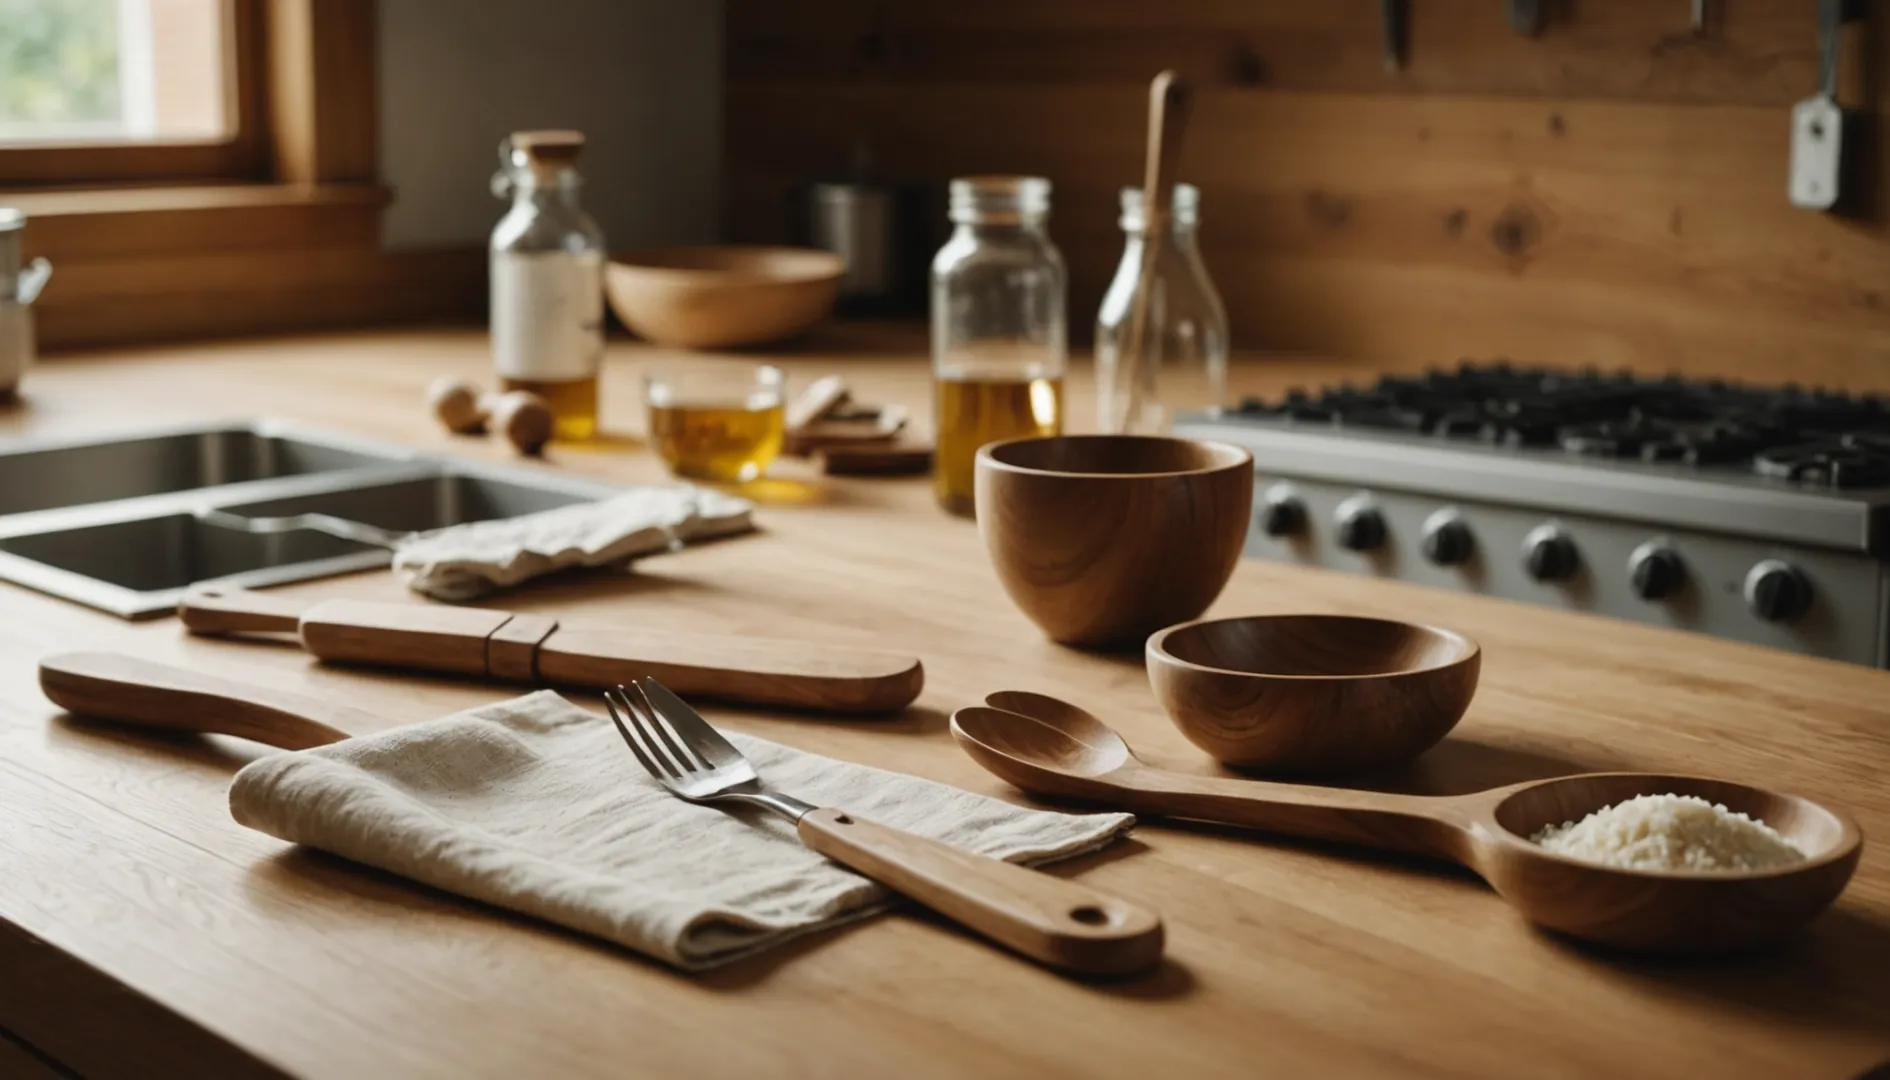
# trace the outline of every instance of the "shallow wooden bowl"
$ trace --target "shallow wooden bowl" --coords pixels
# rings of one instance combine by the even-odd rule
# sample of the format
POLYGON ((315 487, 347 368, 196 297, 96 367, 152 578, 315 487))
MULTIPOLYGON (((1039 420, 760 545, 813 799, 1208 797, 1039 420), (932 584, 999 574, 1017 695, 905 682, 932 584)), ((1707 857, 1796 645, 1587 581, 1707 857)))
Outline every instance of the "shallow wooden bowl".
POLYGON ((1861 855, 1862 836, 1854 821, 1810 799, 1710 778, 1632 773, 1604 773, 1558 778, 1494 792, 1494 805, 1466 815, 1469 828, 1468 859, 1497 891, 1541 925, 1590 941, 1640 951, 1715 953, 1745 949, 1781 938, 1827 908, 1843 891, 1861 855), (1772 870, 1747 872, 1655 871, 1605 868, 1544 849, 1529 840, 1544 827, 1563 824, 1638 795, 1690 794, 1766 823, 1807 856, 1804 862, 1772 870))
POLYGON ((1458 722, 1474 694, 1480 670, 1480 649, 1474 641, 1455 631, 1382 619, 1337 615, 1300 614, 1221 619, 1174 626, 1152 636, 1146 646, 1147 669, 1155 694, 1184 736, 1223 763, 1283 773, 1333 775, 1366 771, 1406 762, 1438 743, 1458 722))
POLYGON ((979 529, 999 578, 1014 603, 1055 641, 1084 647, 1135 644, 1160 627, 1198 616, 1219 595, 1239 558, 1246 533, 1253 492, 1253 463, 1248 451, 1222 443, 1153 436, 1086 435, 1020 439, 990 444, 978 450, 975 466, 975 507, 979 529))
POLYGON ((825 316, 835 301, 845 262, 836 254, 812 249, 738 246, 691 246, 665 248, 615 255, 606 268, 605 288, 614 313, 634 332, 656 343, 691 348, 718 348, 768 343, 801 334, 825 316))

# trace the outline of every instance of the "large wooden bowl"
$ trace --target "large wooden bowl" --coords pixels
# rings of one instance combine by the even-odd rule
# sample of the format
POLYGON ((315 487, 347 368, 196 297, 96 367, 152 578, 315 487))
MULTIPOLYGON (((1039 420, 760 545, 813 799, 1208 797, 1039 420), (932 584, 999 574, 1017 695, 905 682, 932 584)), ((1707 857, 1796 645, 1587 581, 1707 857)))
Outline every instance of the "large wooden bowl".
POLYGON ((633 332, 660 344, 692 348, 721 348, 769 343, 801 334, 825 316, 833 305, 845 265, 833 252, 796 248, 733 246, 696 246, 663 248, 616 255, 606 268, 605 289, 616 316, 633 332))
POLYGON ((1455 631, 1382 619, 1336 615, 1303 614, 1259 616, 1206 621, 1171 627, 1149 638, 1146 649, 1147 670, 1155 693, 1178 728, 1190 740, 1223 763, 1281 773, 1340 775, 1406 763, 1436 744, 1456 725, 1472 699, 1480 672, 1480 649, 1474 641, 1455 631))
POLYGON ((1055 641, 1082 646, 1138 644, 1157 628, 1199 616, 1220 593, 1240 556, 1253 497, 1253 463, 1248 451, 1226 444, 1165 437, 1093 435, 1021 439, 985 445, 975 462, 975 507, 979 529, 1002 584, 1015 604, 1055 641))

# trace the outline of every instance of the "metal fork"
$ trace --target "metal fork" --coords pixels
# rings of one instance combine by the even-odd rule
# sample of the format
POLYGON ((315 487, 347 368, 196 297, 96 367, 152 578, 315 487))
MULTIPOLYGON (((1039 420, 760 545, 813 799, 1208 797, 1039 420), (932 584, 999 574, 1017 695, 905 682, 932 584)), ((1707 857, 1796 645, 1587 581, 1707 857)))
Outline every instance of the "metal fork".
POLYGON ((1153 966, 1161 957, 1164 927, 1154 913, 1081 884, 981 855, 764 789, 748 760, 701 716, 651 677, 604 692, 609 716, 644 769, 674 795, 694 803, 736 802, 763 807, 795 822, 800 840, 812 849, 1020 953, 1056 968, 1091 974, 1129 974, 1153 966))

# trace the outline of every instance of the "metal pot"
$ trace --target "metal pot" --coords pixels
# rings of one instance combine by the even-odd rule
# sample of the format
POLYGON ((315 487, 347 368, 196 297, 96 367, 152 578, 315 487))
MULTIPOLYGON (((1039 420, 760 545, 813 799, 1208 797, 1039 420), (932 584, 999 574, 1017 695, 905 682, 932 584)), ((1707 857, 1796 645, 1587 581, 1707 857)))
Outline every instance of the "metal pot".
POLYGON ((846 265, 839 292, 839 308, 844 312, 870 313, 897 310, 909 302, 910 267, 906 265, 914 248, 908 238, 906 199, 898 189, 880 184, 824 181, 805 188, 801 235, 806 244, 839 254, 846 265))

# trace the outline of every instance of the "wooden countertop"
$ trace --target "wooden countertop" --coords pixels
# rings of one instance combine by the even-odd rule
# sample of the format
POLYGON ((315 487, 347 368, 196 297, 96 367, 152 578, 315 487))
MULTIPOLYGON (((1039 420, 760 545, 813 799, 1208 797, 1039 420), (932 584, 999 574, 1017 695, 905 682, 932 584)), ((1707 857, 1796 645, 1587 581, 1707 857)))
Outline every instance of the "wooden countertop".
MULTIPOLYGON (((1852 1078, 1890 1054, 1890 674, 1654 628, 1316 570, 1244 562, 1213 612, 1332 610, 1438 621, 1474 635, 1486 649, 1481 691, 1453 737, 1387 786, 1445 793, 1588 769, 1702 772, 1811 794, 1848 807, 1873 839, 1847 895, 1801 936, 1771 953, 1706 964, 1612 957, 1534 932, 1474 877, 1444 866, 1214 828, 1145 824, 1129 843, 1064 870, 1164 913, 1170 958, 1156 975, 1120 985, 1084 985, 1033 967, 920 914, 902 912, 818 935, 703 977, 686 977, 618 950, 298 849, 235 825, 224 803, 228 776, 260 749, 230 740, 144 737, 65 717, 36 691, 35 661, 53 649, 113 649, 339 699, 399 723, 429 718, 504 694, 490 686, 325 669, 290 649, 185 638, 173 620, 134 625, 3 584, 0 591, 0 1029, 0 1074, 32 1076, 40 1053, 85 1076, 268 1075, 653 1076, 1732 1076, 1852 1078)), ((1153 762, 1213 772, 1154 706, 1138 660, 1081 654, 1046 643, 1001 594, 970 523, 938 513, 922 480, 814 481, 794 474, 761 486, 763 534, 648 560, 635 574, 543 582, 504 600, 508 608, 908 649, 924 657, 929 683, 917 706, 895 720, 847 721, 711 709, 710 718, 799 747, 1021 800, 958 751, 945 731, 948 712, 1005 686, 1055 692, 1096 708, 1153 762)), ((486 373, 483 334, 409 331, 93 355, 50 362, 28 376, 23 403, 0 412, 0 435, 119 431, 201 417, 279 416, 465 456, 503 459, 497 445, 440 434, 418 407, 422 386, 441 372, 486 373)), ((924 406, 927 370, 915 334, 844 329, 782 358, 795 378, 842 369, 867 393, 924 406)), ((556 453, 545 467, 627 482, 660 479, 661 468, 631 440, 556 453)), ((1362 366, 1282 359, 1240 366, 1237 381, 1250 390, 1366 373, 1362 366)), ((635 415, 637 369, 660 351, 614 344, 605 386, 606 424, 635 415)), ((376 573, 295 586, 296 594, 405 598, 392 576, 376 573)))

